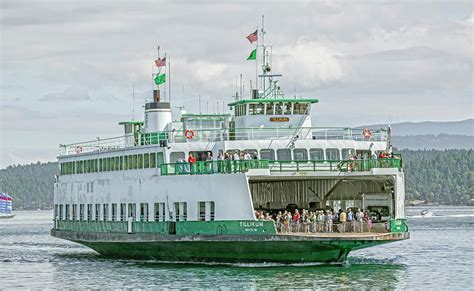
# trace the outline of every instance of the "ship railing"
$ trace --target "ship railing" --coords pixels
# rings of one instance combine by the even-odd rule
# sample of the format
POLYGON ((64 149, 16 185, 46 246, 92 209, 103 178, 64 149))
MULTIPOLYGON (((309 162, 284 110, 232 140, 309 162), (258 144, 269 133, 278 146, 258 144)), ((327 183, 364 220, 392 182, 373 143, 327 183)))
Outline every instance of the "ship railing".
POLYGON ((220 160, 218 161, 199 161, 194 163, 182 162, 162 164, 160 166, 160 171, 162 176, 177 175, 197 175, 214 174, 218 173, 222 174, 229 173, 242 173, 246 172, 250 169, 269 169, 269 160, 220 160))
POLYGON ((402 158, 384 158, 382 159, 370 159, 348 160, 304 160, 282 161, 283 160, 270 161, 270 172, 323 172, 325 171, 330 172, 358 172, 369 171, 375 168, 395 168, 402 169, 402 158))
POLYGON ((191 135, 186 136, 186 130, 181 129, 177 130, 147 133, 139 133, 129 134, 117 137, 102 139, 98 138, 95 140, 64 145, 60 145, 59 150, 59 156, 109 150, 140 146, 155 145, 155 144, 164 146, 168 143, 209 142, 240 140, 282 139, 309 140, 307 139, 320 140, 342 140, 365 141, 371 142, 376 141, 387 141, 387 131, 383 129, 372 129, 370 138, 362 135, 363 129, 343 128, 321 128, 317 127, 285 128, 263 128, 246 128, 224 129, 187 129, 192 131, 191 135), (294 137, 297 132, 298 138, 294 137))

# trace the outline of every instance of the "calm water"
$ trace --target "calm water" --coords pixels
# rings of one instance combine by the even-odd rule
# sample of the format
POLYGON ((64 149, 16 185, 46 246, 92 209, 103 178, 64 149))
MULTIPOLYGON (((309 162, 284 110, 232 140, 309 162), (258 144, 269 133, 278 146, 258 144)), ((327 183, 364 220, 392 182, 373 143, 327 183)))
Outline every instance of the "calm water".
POLYGON ((242 288, 246 289, 269 288, 309 288, 326 289, 330 288, 387 289, 472 289, 474 273, 474 207, 430 207, 436 216, 428 218, 418 217, 422 208, 407 208, 412 239, 351 253, 347 265, 336 265, 197 265, 160 263, 153 261, 130 261, 105 259, 85 247, 50 237, 49 232, 51 225, 51 211, 17 212, 14 219, 0 221, 0 268, 3 274, 0 280, 0 289, 9 288, 26 288, 33 289, 56 288, 110 288, 242 288))

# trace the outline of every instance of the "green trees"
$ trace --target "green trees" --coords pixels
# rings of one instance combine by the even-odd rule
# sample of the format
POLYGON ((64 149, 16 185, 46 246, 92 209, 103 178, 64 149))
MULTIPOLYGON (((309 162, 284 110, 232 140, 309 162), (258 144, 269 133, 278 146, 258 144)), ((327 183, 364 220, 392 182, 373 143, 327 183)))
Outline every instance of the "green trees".
MULTIPOLYGON (((406 181, 406 200, 423 200, 434 203, 457 205, 464 205, 474 198, 474 152, 470 150, 404 150, 396 152, 402 154, 406 181)), ((0 171, 0 191, 8 193, 14 197, 14 209, 25 209, 52 208, 53 192, 54 174, 59 172, 57 162, 43 163, 10 166, 0 171)))
POLYGON ((438 150, 403 150, 399 152, 403 155, 406 184, 406 196, 407 200, 411 200, 415 199, 435 203, 455 205, 462 205, 467 204, 470 199, 474 198, 474 152, 472 150, 446 150, 442 151, 438 150))

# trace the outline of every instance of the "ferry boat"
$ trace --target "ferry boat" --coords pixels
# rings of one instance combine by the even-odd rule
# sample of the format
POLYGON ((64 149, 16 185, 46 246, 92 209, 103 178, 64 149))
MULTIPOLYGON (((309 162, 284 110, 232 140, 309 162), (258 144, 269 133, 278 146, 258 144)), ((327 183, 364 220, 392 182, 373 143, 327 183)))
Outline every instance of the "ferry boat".
POLYGON ((54 188, 54 225, 51 231, 52 236, 82 244, 106 256, 192 262, 267 262, 290 263, 313 262, 344 262, 350 251, 398 241, 410 238, 404 212, 405 189, 402 157, 391 152, 391 128, 325 128, 312 126, 312 111, 320 100, 285 95, 278 82, 279 75, 271 74, 271 51, 268 45, 257 42, 257 49, 263 54, 258 60, 262 70, 259 76, 261 88, 252 90, 247 98, 236 93, 234 102, 228 104, 232 114, 216 114, 182 113, 178 121, 173 121, 170 103, 162 100, 159 85, 153 92, 153 99, 145 104, 143 121, 128 120, 119 123, 123 128, 123 136, 62 145, 58 156, 59 172, 54 188), (342 232, 337 221, 327 233, 318 227, 303 233, 298 222, 288 231, 282 231, 281 223, 257 215, 262 212, 275 216, 279 211, 294 214, 297 208, 319 213, 331 209, 361 209, 370 213, 374 220, 370 229, 368 224, 361 223, 362 230, 342 232), (377 157, 382 153, 389 154, 383 158, 377 157))
POLYGON ((0 219, 11 218, 12 218, 16 215, 12 214, 12 197, 9 195, 8 195, 5 193, 0 192, 0 219))

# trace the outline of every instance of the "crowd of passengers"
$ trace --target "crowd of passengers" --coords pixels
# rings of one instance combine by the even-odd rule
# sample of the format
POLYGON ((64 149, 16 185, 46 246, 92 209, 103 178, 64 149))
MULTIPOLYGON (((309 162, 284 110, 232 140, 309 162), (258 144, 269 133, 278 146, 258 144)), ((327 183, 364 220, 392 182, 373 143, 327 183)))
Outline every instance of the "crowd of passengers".
MULTIPOLYGON (((349 208, 345 211, 341 209, 336 213, 334 209, 328 210, 323 210, 309 211, 304 209, 300 212, 296 208, 293 214, 289 211, 285 210, 284 212, 280 211, 276 215, 265 214, 261 211, 256 211, 255 213, 257 220, 265 220, 274 221, 278 232, 281 233, 300 232, 307 233, 330 233, 337 232, 341 233, 350 232, 364 232, 364 224, 368 232, 372 232, 373 221, 368 211, 363 212, 360 208, 349 208)), ((375 222, 380 222, 382 219, 380 212, 376 212, 375 222)))

